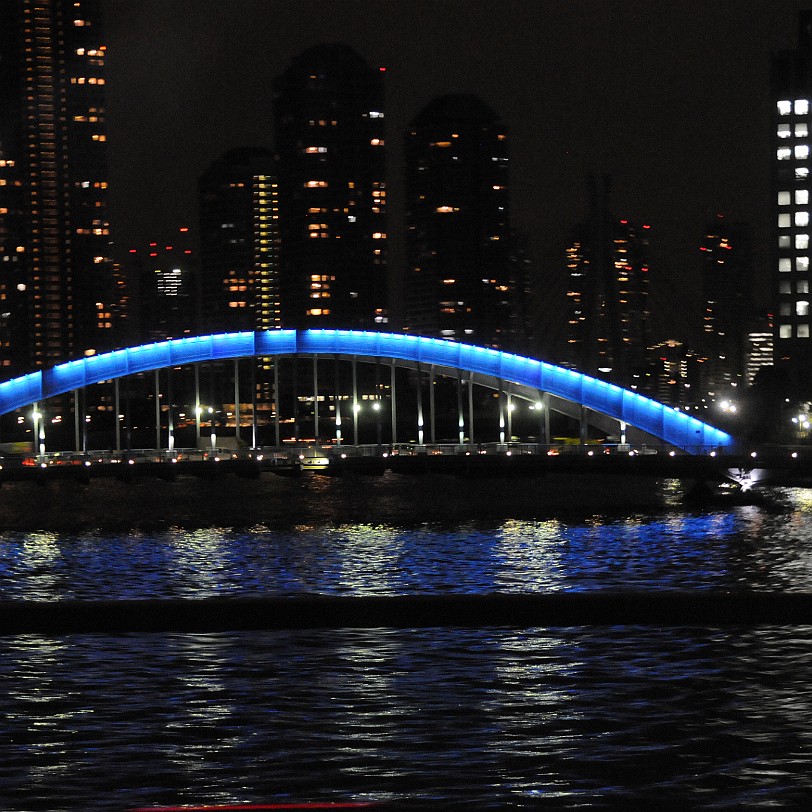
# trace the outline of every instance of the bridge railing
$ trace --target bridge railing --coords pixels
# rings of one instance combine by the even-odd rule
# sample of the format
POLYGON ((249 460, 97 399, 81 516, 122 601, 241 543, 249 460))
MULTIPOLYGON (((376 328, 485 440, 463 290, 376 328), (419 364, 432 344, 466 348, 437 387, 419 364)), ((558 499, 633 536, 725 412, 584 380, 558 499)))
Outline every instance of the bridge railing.
MULTIPOLYGON (((686 453, 665 445, 593 444, 554 443, 546 444, 522 442, 500 443, 410 443, 350 445, 304 443, 287 445, 237 449, 216 447, 163 449, 93 450, 85 452, 59 451, 23 456, 0 456, 0 469, 27 466, 49 467, 106 464, 137 464, 191 462, 217 462, 225 460, 253 460, 263 463, 263 467, 301 465, 305 467, 329 464, 331 459, 370 457, 433 455, 455 456, 464 455, 520 456, 524 455, 547 456, 571 455, 584 456, 614 455, 631 456, 673 456, 687 453, 709 456, 727 456, 727 451, 706 447, 697 447, 686 453)), ((786 457, 810 459, 812 448, 788 447, 767 447, 744 455, 753 459, 752 466, 757 467, 758 461, 786 457)))

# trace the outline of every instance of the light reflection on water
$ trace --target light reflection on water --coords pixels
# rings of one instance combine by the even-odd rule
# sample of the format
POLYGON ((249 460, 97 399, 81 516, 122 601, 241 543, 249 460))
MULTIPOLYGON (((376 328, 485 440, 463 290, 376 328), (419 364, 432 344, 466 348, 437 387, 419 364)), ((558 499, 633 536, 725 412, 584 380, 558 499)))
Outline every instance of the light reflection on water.
POLYGON ((812 589, 812 505, 794 501, 794 491, 777 492, 777 506, 697 512, 674 509, 661 513, 613 515, 588 514, 580 518, 503 518, 497 521, 428 522, 404 525, 364 522, 329 524, 299 524, 275 528, 260 526, 245 530, 220 527, 108 533, 6 532, 0 539, 0 598, 54 600, 65 598, 168 597, 313 593, 366 595, 437 592, 545 591, 608 588, 663 589, 696 588, 741 588, 797 590, 812 589))
POLYGON ((553 799, 564 805, 669 801, 690 808, 800 802, 812 789, 812 704, 806 688, 812 675, 812 627, 711 630, 615 627, 595 630, 390 630, 192 635, 125 635, 100 643, 94 636, 74 636, 57 653, 50 642, 34 635, 0 643, 0 675, 4 682, 43 679, 39 691, 5 696, 6 726, 0 782, 5 809, 122 809, 141 804, 274 802, 288 800, 406 799, 432 807, 531 808, 553 799))
MULTIPOLYGON (((120 810, 141 804, 269 802, 287 800, 405 799, 432 807, 489 808, 675 802, 689 808, 790 804, 812 793, 812 699, 812 628, 707 629, 616 627, 588 629, 354 631, 0 638, 0 713, 5 722, 0 764, 0 808, 17 811, 42 808, 120 810)), ((806 490, 774 490, 769 505, 698 511, 665 501, 652 508, 551 510, 537 491, 495 494, 500 510, 482 508, 483 488, 443 484, 441 505, 432 489, 407 483, 401 496, 385 478, 364 490, 345 482, 292 483, 284 500, 249 483, 228 497, 244 496, 246 521, 199 526, 9 531, 0 536, 0 599, 199 597, 218 595, 374 594, 615 589, 812 589, 812 502, 806 490)), ((202 494, 185 484, 172 492, 188 495, 187 514, 206 508, 202 494)), ((155 489, 138 492, 138 512, 160 511, 155 489)))

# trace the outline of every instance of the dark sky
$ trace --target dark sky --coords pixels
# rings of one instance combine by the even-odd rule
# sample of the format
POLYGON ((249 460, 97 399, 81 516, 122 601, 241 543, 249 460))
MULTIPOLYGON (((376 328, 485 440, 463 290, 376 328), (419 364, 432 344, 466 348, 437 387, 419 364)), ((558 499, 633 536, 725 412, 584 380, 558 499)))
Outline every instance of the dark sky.
POLYGON ((685 315, 698 305, 691 289, 699 277, 699 244, 705 224, 718 212, 753 223, 760 246, 758 275, 765 279, 770 201, 768 68, 771 51, 796 47, 797 16, 808 0, 263 0, 106 0, 112 220, 117 243, 125 247, 161 236, 183 224, 196 225, 196 177, 226 149, 244 145, 273 146, 271 82, 301 50, 320 42, 345 42, 375 66, 387 67, 387 140, 390 188, 390 227, 395 259, 400 258, 400 189, 402 133, 412 118, 434 97, 451 92, 476 93, 506 121, 510 132, 512 222, 524 233, 543 272, 558 271, 567 231, 587 210, 585 175, 590 172, 612 175, 615 214, 651 224, 655 251, 653 279, 662 329, 675 336, 685 331, 685 315), (686 296, 684 308, 674 307, 674 296, 686 296))

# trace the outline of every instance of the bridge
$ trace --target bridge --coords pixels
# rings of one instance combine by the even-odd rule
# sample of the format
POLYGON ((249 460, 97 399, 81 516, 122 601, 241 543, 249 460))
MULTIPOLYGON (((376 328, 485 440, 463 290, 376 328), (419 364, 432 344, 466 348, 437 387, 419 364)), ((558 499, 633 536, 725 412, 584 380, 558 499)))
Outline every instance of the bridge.
MULTIPOLYGON (((487 387, 497 393, 500 440, 509 439, 510 400, 521 399, 533 405, 540 415, 554 411, 578 419, 584 440, 589 423, 621 434, 627 431, 687 453, 696 454, 734 446, 731 435, 695 418, 639 394, 568 369, 523 356, 445 340, 399 334, 331 330, 277 331, 206 335, 135 346, 61 364, 0 383, 0 415, 30 407, 40 435, 44 421, 38 418, 39 406, 48 399, 72 392, 74 422, 82 423, 79 393, 94 385, 112 382, 115 388, 116 448, 120 448, 120 406, 119 381, 130 376, 155 373, 156 428, 161 429, 161 390, 159 372, 205 363, 232 361, 234 366, 235 435, 239 436, 241 427, 239 359, 253 358, 279 359, 289 357, 313 359, 312 403, 318 425, 320 396, 317 359, 347 360, 354 368, 350 393, 333 392, 335 441, 341 443, 341 400, 351 400, 350 416, 355 430, 360 408, 356 363, 373 362, 379 374, 382 363, 390 367, 389 401, 393 444, 398 442, 397 402, 395 368, 407 368, 417 375, 416 422, 411 431, 419 445, 426 439, 426 411, 421 376, 428 375, 428 432, 434 431, 434 380, 441 375, 458 383, 458 394, 467 384, 468 408, 457 397, 459 440, 474 442, 473 386, 487 387)), ((194 397, 196 423, 206 419, 201 409, 199 380, 196 376, 194 397)), ((167 448, 172 448, 173 408, 169 402, 167 448)), ((273 397, 279 401, 278 363, 272 363, 274 375, 273 397)), ((379 379, 371 400, 383 401, 379 379)), ((252 402, 252 423, 256 423, 256 404, 252 402)))
POLYGON ((302 470, 414 473, 432 471, 470 475, 542 474, 551 471, 606 471, 704 479, 726 475, 745 482, 756 468, 812 477, 812 462, 802 449, 742 450, 731 435, 694 417, 636 393, 580 373, 528 357, 445 340, 399 334, 329 330, 282 330, 204 335, 130 347, 61 364, 0 383, 0 415, 15 415, 17 434, 4 433, 0 451, 16 444, 31 451, 0 460, 0 481, 48 477, 133 476, 136 470, 167 478, 186 472, 209 476, 214 468, 253 477, 266 470, 289 476, 302 470), (132 416, 129 401, 141 397, 153 401, 152 444, 136 448, 130 444, 132 416), (227 410, 201 405, 201 367, 226 378, 232 401, 227 410), (106 399, 111 424, 106 443, 88 446, 89 403, 106 399), (270 410, 257 403, 257 358, 270 372, 270 410), (562 415, 577 425, 577 437, 555 438, 550 431, 551 414, 562 415), (45 445, 58 423, 63 430, 73 416, 73 447, 45 445), (514 436, 517 403, 524 404, 524 428, 533 420, 536 435, 525 440, 514 436), (447 429, 450 409, 457 436, 450 440, 437 438, 443 412, 447 429), (364 419, 376 438, 372 443, 358 442, 364 419), (194 380, 181 400, 179 382, 190 369, 194 380), (612 441, 599 442, 588 439, 591 425, 612 441), (279 380, 283 359, 292 363, 288 382, 279 380), (60 413, 47 420, 49 401, 60 403, 60 413), (287 391, 291 416, 285 418, 280 402, 287 391), (127 382, 135 377, 141 384, 133 398, 127 382), (446 404, 441 407, 438 384, 444 379, 446 404), (189 439, 195 440, 184 447, 176 438, 185 430, 189 439), (488 393, 475 409, 475 390, 488 393), (248 377, 239 364, 252 359, 248 377), (107 392, 106 396, 89 394, 94 387, 107 392), (230 415, 217 424, 214 413, 230 415), (282 438, 282 423, 293 435, 282 438))

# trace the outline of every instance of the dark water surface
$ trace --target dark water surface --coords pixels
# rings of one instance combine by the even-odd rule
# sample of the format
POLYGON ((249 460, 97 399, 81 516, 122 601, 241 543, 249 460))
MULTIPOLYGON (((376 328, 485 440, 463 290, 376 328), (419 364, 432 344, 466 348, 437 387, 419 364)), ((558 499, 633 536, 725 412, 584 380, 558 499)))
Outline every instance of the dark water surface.
MULTIPOLYGON (((369 800, 429 808, 543 808, 677 804, 690 809, 799 805, 812 795, 812 627, 655 628, 643 626, 584 628, 379 630, 0 638, 0 756, 0 810, 119 810, 150 805, 369 800)), ((154 483, 2 488, 0 503, 0 599, 203 597, 217 595, 377 594, 618 589, 812 589, 812 491, 775 489, 764 506, 686 510, 673 483, 464 482, 439 478, 413 480, 390 477, 367 480, 281 480, 154 483)))

